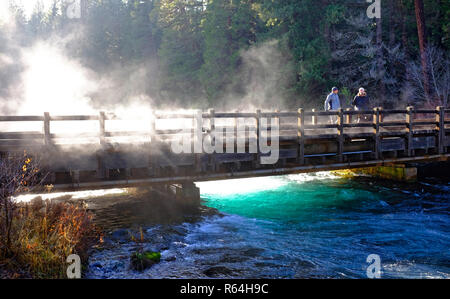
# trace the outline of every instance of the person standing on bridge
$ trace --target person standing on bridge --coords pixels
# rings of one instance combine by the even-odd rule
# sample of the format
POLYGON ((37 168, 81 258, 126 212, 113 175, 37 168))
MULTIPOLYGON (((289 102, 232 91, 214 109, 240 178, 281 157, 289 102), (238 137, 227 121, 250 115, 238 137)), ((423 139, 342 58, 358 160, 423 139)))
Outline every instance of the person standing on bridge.
MULTIPOLYGON (((339 89, 336 87, 332 87, 332 92, 328 95, 326 100, 325 103, 325 111, 336 111, 340 109, 341 107, 340 101, 338 93, 339 93, 339 89)), ((331 115, 330 117, 330 121, 333 125, 333 123, 337 123, 337 116, 335 115, 331 115)))
MULTIPOLYGON (((364 88, 360 87, 358 94, 355 97, 352 103, 356 111, 366 111, 370 109, 370 100, 364 88)), ((369 119, 367 115, 358 115, 358 118, 357 123, 360 123, 362 119, 363 120, 365 121, 369 119)))

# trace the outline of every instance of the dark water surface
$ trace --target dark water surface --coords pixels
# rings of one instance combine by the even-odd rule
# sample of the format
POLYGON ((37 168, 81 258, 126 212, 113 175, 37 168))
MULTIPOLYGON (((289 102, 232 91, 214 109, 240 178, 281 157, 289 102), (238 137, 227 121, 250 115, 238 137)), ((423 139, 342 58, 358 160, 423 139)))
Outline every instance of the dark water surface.
POLYGON ((201 189, 204 207, 193 215, 160 208, 144 202, 132 200, 114 204, 110 202, 108 208, 98 209, 99 220, 112 218, 114 232, 106 236, 103 250, 94 252, 90 260, 88 278, 206 278, 213 277, 236 278, 366 278, 367 256, 374 253, 380 256, 383 278, 450 278, 450 184, 448 180, 426 179, 414 184, 397 183, 361 177, 355 178, 340 178, 328 173, 319 173, 203 183, 197 184, 201 189), (129 269, 129 256, 139 248, 162 251, 162 262, 141 273, 129 269), (130 228, 142 226, 143 243, 132 241, 140 236, 136 229, 130 228))

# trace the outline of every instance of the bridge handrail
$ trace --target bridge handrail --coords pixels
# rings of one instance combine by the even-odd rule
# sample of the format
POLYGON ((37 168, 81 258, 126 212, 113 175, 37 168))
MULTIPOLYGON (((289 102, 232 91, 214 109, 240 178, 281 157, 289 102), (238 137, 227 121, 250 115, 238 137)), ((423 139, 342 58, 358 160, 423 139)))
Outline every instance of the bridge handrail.
POLYGON ((220 113, 213 110, 206 112, 193 111, 192 113, 177 113, 169 114, 153 113, 150 130, 140 131, 122 131, 112 132, 106 131, 105 123, 109 120, 123 120, 112 114, 101 112, 97 115, 76 115, 52 116, 47 112, 42 116, 0 116, 0 122, 43 122, 44 132, 0 132, 0 141, 7 140, 14 140, 43 139, 45 144, 52 144, 52 139, 65 138, 88 137, 92 138, 99 137, 101 144, 106 142, 106 138, 126 136, 139 136, 172 135, 184 133, 181 128, 166 130, 156 129, 156 120, 161 119, 187 118, 193 120, 192 130, 197 126, 201 126, 204 134, 211 134, 212 130, 234 127, 235 133, 260 128, 270 131, 274 128, 270 125, 262 126, 260 118, 278 118, 279 122, 277 127, 281 131, 294 131, 292 135, 296 135, 300 141, 311 131, 323 129, 338 129, 338 136, 344 136, 344 128, 372 128, 374 136, 380 136, 380 128, 401 127, 412 135, 415 126, 434 126, 435 131, 443 131, 445 136, 445 125, 450 124, 450 119, 445 118, 445 113, 450 113, 450 109, 439 107, 435 109, 414 109, 414 107, 408 107, 404 110, 398 109, 385 110, 381 108, 376 108, 372 110, 357 111, 350 109, 334 111, 306 111, 300 108, 297 112, 287 111, 263 112, 259 110, 255 113, 240 112, 220 113), (51 134, 49 125, 53 121, 99 121, 99 133, 94 133, 51 134), (231 119, 246 118, 255 119, 255 125, 247 125, 244 129, 238 128, 236 120, 232 126, 216 126, 213 120, 227 117, 231 119), (337 123, 319 123, 319 117, 336 116, 337 123), (352 122, 352 116, 371 115, 369 120, 365 122, 352 122), (385 120, 387 115, 404 114, 404 118, 400 120, 385 120), (414 116, 434 113, 435 119, 420 119, 414 116), (283 123, 283 118, 297 118, 297 122, 283 123), (198 115, 200 115, 209 122, 198 123, 198 115))
MULTIPOLYGON (((68 121, 99 120, 100 116, 98 115, 60 115, 58 116, 50 116, 50 121, 68 121)), ((44 116, 32 115, 28 115, 24 116, 0 116, 0 122, 44 121, 44 116)), ((258 113, 246 112, 216 112, 214 115, 215 118, 249 118, 256 117, 258 113)), ((170 113, 166 114, 156 113, 152 116, 157 119, 174 118, 187 118, 187 119, 196 117, 196 112, 190 113, 170 113)), ((260 117, 296 117, 299 112, 285 111, 277 111, 275 112, 261 112, 260 117)), ((304 111, 305 116, 322 116, 339 115, 339 110, 331 111, 316 111, 313 108, 312 111, 304 111)), ((373 110, 362 110, 343 109, 343 115, 354 115, 373 114, 373 110)), ((380 109, 380 114, 405 114, 409 111, 406 109, 380 109)), ((437 109, 413 109, 414 113, 419 114, 433 114, 437 113, 437 109)), ((124 120, 112 114, 105 114, 105 120, 124 120)), ((203 112, 201 117, 206 118, 210 117, 210 113, 203 112)), ((443 109, 446 113, 450 113, 450 109, 443 109)))

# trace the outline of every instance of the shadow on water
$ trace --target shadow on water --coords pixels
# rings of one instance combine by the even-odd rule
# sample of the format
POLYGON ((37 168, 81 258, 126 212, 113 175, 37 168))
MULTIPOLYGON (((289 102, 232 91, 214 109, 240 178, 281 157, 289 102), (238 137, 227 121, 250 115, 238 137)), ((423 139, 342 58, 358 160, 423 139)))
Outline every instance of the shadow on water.
POLYGON ((135 230, 143 227, 155 225, 174 225, 186 222, 195 222, 200 220, 202 216, 211 215, 217 213, 215 209, 210 208, 203 206, 193 206, 187 205, 171 196, 165 196, 151 189, 140 188, 127 190, 123 193, 110 196, 84 199, 89 209, 94 215, 94 220, 96 224, 106 231, 109 232, 119 229, 126 229, 135 230))

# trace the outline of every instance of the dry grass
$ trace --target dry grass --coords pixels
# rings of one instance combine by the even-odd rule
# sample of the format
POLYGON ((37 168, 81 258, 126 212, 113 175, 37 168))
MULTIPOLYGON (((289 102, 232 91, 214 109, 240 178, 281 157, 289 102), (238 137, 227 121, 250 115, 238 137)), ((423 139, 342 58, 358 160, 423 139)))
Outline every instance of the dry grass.
POLYGON ((78 254, 85 263, 87 261, 89 248, 95 242, 97 234, 91 217, 83 206, 75 204, 63 203, 55 203, 38 199, 26 204, 18 204, 12 198, 18 194, 32 191, 36 187, 41 187, 46 175, 40 167, 39 160, 30 156, 25 152, 8 154, 0 156, 0 277, 17 278, 66 278, 67 257, 72 254, 78 254))
POLYGON ((11 271, 19 270, 21 272, 26 271, 32 278, 66 278, 66 270, 68 265, 65 259, 72 254, 78 254, 85 263, 87 261, 89 249, 98 238, 98 234, 92 222, 92 218, 82 206, 64 203, 53 203, 39 199, 35 199, 31 203, 18 206, 13 219, 12 230, 12 242, 7 254, 0 256, 1 262, 11 271))

